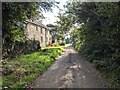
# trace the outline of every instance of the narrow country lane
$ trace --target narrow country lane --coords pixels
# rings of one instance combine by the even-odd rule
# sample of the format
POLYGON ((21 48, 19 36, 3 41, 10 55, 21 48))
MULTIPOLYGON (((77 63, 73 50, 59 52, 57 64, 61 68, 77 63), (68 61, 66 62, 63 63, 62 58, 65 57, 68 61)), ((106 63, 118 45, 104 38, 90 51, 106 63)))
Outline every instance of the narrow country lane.
POLYGON ((106 82, 104 78, 101 77, 99 72, 87 61, 82 58, 79 53, 74 50, 71 46, 67 46, 62 54, 50 68, 42 75, 35 80, 33 82, 29 87, 34 88, 108 88, 110 85, 106 82))

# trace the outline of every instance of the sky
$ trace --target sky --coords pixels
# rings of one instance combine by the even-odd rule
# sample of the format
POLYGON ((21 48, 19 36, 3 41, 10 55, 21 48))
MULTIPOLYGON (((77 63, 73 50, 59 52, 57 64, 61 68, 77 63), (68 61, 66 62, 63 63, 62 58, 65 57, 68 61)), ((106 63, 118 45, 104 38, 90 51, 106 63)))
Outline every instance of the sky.
MULTIPOLYGON (((44 25, 51 24, 53 24, 56 20, 57 22, 57 17, 56 16, 58 15, 59 11, 60 10, 56 7, 52 7, 53 12, 43 12, 43 15, 47 18, 42 21, 42 22, 44 25)), ((64 9, 63 6, 63 4, 64 6, 67 0, 54 0, 61 3, 58 4, 58 5, 60 9, 64 9)))

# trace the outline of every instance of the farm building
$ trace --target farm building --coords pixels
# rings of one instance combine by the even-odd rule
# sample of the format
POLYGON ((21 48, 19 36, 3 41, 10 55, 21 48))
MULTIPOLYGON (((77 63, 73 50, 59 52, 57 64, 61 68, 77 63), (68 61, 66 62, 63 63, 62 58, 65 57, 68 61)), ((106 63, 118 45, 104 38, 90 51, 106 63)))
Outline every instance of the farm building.
POLYGON ((52 36, 50 30, 44 25, 39 21, 32 22, 30 21, 26 21, 26 30, 25 34, 26 32, 26 37, 29 39, 34 39, 39 41, 40 42, 40 46, 43 47, 44 47, 50 43, 52 42, 52 36))

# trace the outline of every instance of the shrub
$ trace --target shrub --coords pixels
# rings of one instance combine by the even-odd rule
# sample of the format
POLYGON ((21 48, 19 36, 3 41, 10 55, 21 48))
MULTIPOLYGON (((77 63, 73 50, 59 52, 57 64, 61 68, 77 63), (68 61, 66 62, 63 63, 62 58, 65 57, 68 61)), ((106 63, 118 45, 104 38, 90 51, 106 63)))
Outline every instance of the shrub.
POLYGON ((63 46, 66 44, 63 42, 58 45, 63 46))
POLYGON ((21 41, 17 41, 12 44, 11 45, 7 47, 3 47, 3 58, 15 58, 23 54, 26 54, 31 53, 35 51, 38 51, 40 49, 40 45, 39 41, 33 40, 27 40, 20 42, 21 41))

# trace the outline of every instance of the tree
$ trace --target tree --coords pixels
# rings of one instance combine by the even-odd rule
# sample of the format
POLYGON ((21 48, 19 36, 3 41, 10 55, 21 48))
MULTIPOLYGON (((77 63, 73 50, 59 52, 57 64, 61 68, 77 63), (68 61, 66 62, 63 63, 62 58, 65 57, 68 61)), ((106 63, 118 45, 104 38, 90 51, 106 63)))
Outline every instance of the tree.
POLYGON ((21 32, 23 28, 23 23, 25 23, 25 21, 29 19, 30 20, 34 20, 40 18, 41 12, 42 9, 47 10, 51 10, 51 8, 53 4, 54 3, 43 2, 37 3, 39 2, 34 3, 30 2, 25 3, 27 2, 17 2, 19 3, 11 2, 3 2, 2 7, 2 11, 3 25, 2 29, 3 35, 2 33, 3 37, 3 40, 7 42, 9 42, 12 38, 12 32, 17 29, 21 29, 17 32, 17 35, 19 31, 21 32), (9 40, 6 39, 8 38, 9 40))
MULTIPOLYGON (((64 41, 65 35, 70 29, 72 25, 72 19, 70 15, 65 15, 61 13, 59 13, 57 17, 58 17, 58 19, 55 23, 54 25, 48 25, 48 27, 51 27, 51 31, 55 34, 53 35, 55 39, 56 38, 59 42, 60 44, 62 40, 63 41, 64 41)), ((63 43, 63 42, 62 41, 62 43, 63 43)))
MULTIPOLYGON (((66 12, 67 14, 71 14, 74 19, 74 23, 82 24, 81 29, 78 28, 77 30, 73 31, 72 36, 74 41, 74 47, 77 49, 87 57, 91 62, 95 63, 96 67, 100 69, 100 70, 104 70, 111 73, 114 73, 116 79, 112 80, 116 83, 117 86, 120 82, 120 79, 118 74, 120 74, 120 55, 119 50, 120 52, 120 45, 119 47, 120 42, 119 41, 120 37, 120 33, 119 28, 120 30, 119 23, 120 25, 119 19, 120 21, 119 3, 111 2, 105 3, 101 2, 97 2, 85 3, 87 2, 80 3, 75 2, 71 3, 68 3, 66 7, 67 8, 66 12)), ((111 76, 111 77, 113 78, 112 74, 111 76)))
POLYGON ((25 38, 24 32, 25 28, 25 21, 27 20, 31 20, 33 21, 40 18, 44 18, 42 16, 42 10, 48 11, 53 9, 50 8, 57 2, 54 3, 50 2, 16 2, 18 3, 14 2, 3 2, 2 5, 2 15, 3 23, 2 21, 3 26, 2 27, 2 31, 3 49, 7 49, 5 50, 10 51, 12 47, 13 44, 17 41, 24 42, 25 38))

